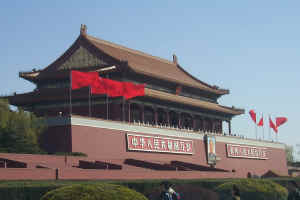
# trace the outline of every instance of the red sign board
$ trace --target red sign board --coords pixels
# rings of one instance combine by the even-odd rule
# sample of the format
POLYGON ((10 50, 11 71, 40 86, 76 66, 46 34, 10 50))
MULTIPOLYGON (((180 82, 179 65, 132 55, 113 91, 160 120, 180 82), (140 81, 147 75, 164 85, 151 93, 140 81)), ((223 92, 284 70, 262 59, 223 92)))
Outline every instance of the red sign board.
POLYGON ((263 147, 250 146, 246 146, 233 144, 227 144, 227 156, 230 157, 242 158, 257 159, 268 159, 267 156, 267 149, 263 147))
POLYGON ((128 150, 141 151, 156 152, 160 152, 182 154, 193 154, 193 141, 191 140, 186 140, 171 138, 161 137, 147 136, 143 135, 127 134, 127 144, 128 150))

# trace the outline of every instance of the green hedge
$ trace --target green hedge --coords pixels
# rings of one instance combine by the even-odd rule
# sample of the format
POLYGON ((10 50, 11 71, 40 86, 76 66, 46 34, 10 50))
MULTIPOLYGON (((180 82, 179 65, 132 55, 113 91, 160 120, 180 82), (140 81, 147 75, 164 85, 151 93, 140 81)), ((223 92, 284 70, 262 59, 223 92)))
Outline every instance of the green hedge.
POLYGON ((254 200, 252 199, 259 200, 271 199, 274 200, 286 200, 288 196, 288 190, 284 187, 270 180, 256 179, 239 179, 241 180, 237 180, 229 182, 219 185, 216 189, 217 192, 220 193, 221 199, 231 199, 231 193, 233 186, 234 185, 235 185, 239 188, 241 196, 241 199, 246 200, 254 200))
POLYGON ((1 200, 38 200, 47 192, 62 186, 65 184, 61 182, 49 181, 6 181, 8 182, 2 181, 0 184, 0 194, 1 200))
MULTIPOLYGON (((49 181, 0 181, 0 200, 38 200, 46 193, 52 190, 65 186, 80 184, 89 184, 110 183, 115 184, 122 185, 141 193, 151 200, 153 199, 153 193, 157 192, 158 188, 161 188, 161 184, 162 180, 146 180, 124 181, 105 181, 101 180, 97 181, 66 181, 60 180, 56 181, 49 181)), ((204 180, 170 180, 171 183, 174 183, 175 186, 183 186, 189 187, 189 185, 193 185, 195 187, 201 187, 209 189, 213 189, 218 185, 223 183, 228 180, 221 179, 215 180, 212 179, 208 180, 202 179, 204 180)))
MULTIPOLYGON (((125 181, 74 181, 66 181, 60 180, 56 181, 49 181, 0 181, 0 200, 39 200, 43 195, 49 191, 63 186, 67 186, 77 184, 90 184, 109 183, 121 185, 125 186, 143 194, 150 200, 152 200, 153 194, 156 191, 161 187, 162 180, 147 180, 125 181)), ((210 190, 214 190, 218 186, 224 183, 232 182, 238 180, 228 179, 202 179, 200 180, 169 180, 176 186, 180 186, 178 193, 179 192, 186 192, 184 191, 180 191, 183 186, 186 188, 191 188, 188 186, 193 186, 193 188, 205 188, 210 190)), ((300 180, 300 179, 292 179, 287 178, 283 179, 278 178, 274 179, 270 179, 288 188, 288 186, 291 180, 300 180)), ((250 180, 248 179, 241 179, 244 180, 250 180)))
POLYGON ((142 194, 123 186, 104 183, 99 184, 88 184, 72 185, 59 188, 51 191, 45 194, 40 200, 132 200, 147 200, 147 198, 142 194))

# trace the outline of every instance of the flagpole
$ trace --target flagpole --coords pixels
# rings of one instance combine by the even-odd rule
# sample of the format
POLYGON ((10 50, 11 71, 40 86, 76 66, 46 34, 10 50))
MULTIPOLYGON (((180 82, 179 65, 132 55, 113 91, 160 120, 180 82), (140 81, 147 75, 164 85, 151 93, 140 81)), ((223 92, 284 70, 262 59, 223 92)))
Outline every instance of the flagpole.
MULTIPOLYGON (((72 71, 70 68, 69 78, 70 76, 69 80, 70 78, 69 93, 69 101, 70 99, 69 106, 69 112, 70 118, 71 120, 72 112, 72 71)), ((64 158, 65 166, 67 166, 67 150, 68 152, 67 143, 67 137, 65 137, 64 141, 65 149, 64 158)))
POLYGON ((89 103, 89 117, 91 117, 91 88, 89 85, 89 95, 88 99, 89 103))
MULTIPOLYGON (((278 131, 276 134, 276 140, 278 143, 278 131)), ((278 129, 277 128, 277 130, 278 130, 278 129)))
POLYGON ((255 136, 257 140, 257 126, 255 122, 255 136))
POLYGON ((264 135, 264 126, 262 126, 263 136, 263 140, 265 140, 264 135))
POLYGON ((69 113, 71 117, 72 113, 72 70, 70 70, 70 75, 69 73, 70 79, 69 94, 69 101, 70 99, 69 106, 69 112, 71 113, 69 113))
POLYGON ((128 121, 130 124, 131 120, 130 118, 132 117, 130 117, 131 115, 130 106, 130 102, 128 102, 128 121))
MULTIPOLYGON (((108 95, 106 92, 106 117, 108 121, 109 114, 109 110, 107 109, 109 109, 108 102, 108 95)), ((108 74, 106 74, 106 78, 108 78, 108 74)))
MULTIPOLYGON (((264 139, 264 125, 262 125, 263 137, 263 141, 264 139)), ((262 114, 262 120, 263 118, 263 112, 262 114)))
POLYGON ((249 111, 249 113, 254 123, 255 131, 255 139, 257 139, 257 126, 256 121, 257 121, 256 117, 257 119, 255 111, 253 109, 249 111))
POLYGON ((122 117, 124 123, 125 121, 125 100, 123 96, 122 98, 122 117))
POLYGON ((270 120, 270 113, 269 115, 269 139, 271 142, 271 133, 270 120))

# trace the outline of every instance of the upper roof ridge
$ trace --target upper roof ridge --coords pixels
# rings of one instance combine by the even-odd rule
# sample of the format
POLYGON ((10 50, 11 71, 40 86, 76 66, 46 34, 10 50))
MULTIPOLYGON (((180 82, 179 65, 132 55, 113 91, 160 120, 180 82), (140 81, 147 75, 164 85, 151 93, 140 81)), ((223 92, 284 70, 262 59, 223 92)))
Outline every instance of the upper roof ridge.
POLYGON ((174 65, 175 66, 174 62, 168 60, 160 57, 151 55, 138 50, 136 50, 126 47, 125 46, 114 43, 101 39, 95 37, 90 35, 85 35, 86 38, 90 40, 92 40, 96 42, 99 42, 103 44, 107 45, 124 50, 125 50, 131 53, 136 54, 147 57, 158 60, 165 63, 174 65))

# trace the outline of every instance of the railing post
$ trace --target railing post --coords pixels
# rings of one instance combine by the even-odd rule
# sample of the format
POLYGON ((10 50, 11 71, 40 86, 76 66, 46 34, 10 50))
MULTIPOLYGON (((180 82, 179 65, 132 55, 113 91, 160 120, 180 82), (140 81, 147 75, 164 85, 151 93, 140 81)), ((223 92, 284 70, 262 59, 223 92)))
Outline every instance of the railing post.
POLYGON ((59 178, 59 173, 58 175, 59 171, 58 173, 58 168, 56 168, 55 171, 55 180, 58 180, 59 178))

